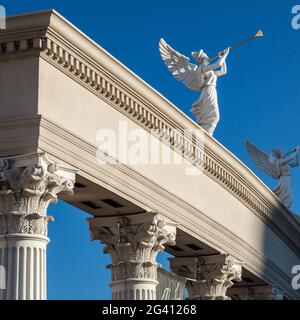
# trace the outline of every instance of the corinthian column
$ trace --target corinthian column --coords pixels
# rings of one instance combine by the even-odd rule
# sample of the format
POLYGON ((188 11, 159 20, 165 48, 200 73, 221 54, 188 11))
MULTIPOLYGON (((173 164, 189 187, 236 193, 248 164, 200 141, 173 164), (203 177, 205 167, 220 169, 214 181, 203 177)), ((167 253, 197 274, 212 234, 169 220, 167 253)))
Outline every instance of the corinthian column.
POLYGON ((224 254, 219 255, 195 257, 188 257, 172 258, 170 259, 171 268, 173 272, 185 277, 188 279, 187 286, 190 298, 194 300, 231 300, 226 294, 227 290, 235 283, 232 281, 241 281, 242 268, 242 264, 231 257, 224 254))
POLYGON ((104 249, 104 253, 110 253, 113 262, 108 266, 112 272, 112 280, 110 285, 112 289, 112 298, 116 300, 123 300, 127 299, 134 300, 151 300, 156 299, 157 273, 157 269, 159 265, 156 261, 157 254, 164 249, 164 244, 175 245, 176 228, 176 224, 167 223, 159 218, 158 214, 150 213, 145 213, 126 216, 88 219, 90 227, 91 237, 94 240, 99 240, 106 245, 104 249))
POLYGON ((46 247, 49 241, 47 234, 47 228, 48 222, 53 221, 52 217, 47 215, 47 209, 50 203, 56 202, 57 196, 60 192, 72 192, 75 175, 74 171, 69 170, 49 161, 43 153, 37 153, 0 159, 0 264, 6 269, 6 290, 0 290, 0 299, 10 300, 31 299, 46 299, 46 247))

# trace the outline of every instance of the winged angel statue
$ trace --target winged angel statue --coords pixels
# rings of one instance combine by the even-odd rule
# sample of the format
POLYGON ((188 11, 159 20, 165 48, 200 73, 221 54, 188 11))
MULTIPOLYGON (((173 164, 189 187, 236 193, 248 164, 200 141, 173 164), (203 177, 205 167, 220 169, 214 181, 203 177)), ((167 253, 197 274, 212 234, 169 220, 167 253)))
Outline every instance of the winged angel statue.
POLYGON ((192 106, 192 112, 196 117, 197 123, 211 135, 212 135, 220 119, 216 85, 218 77, 227 74, 226 60, 228 53, 229 55, 230 48, 228 48, 218 54, 216 63, 210 63, 211 59, 206 54, 203 50, 191 53, 197 64, 192 64, 188 58, 175 50, 162 39, 159 41, 159 47, 162 59, 176 80, 180 81, 189 89, 202 92, 199 98, 192 106))
POLYGON ((274 156, 271 156, 262 151, 250 142, 246 141, 247 150, 255 166, 270 176, 278 181, 278 185, 273 191, 275 194, 288 209, 292 206, 292 195, 291 174, 292 168, 299 166, 299 161, 298 154, 300 150, 300 147, 298 147, 292 151, 285 154, 282 149, 278 148, 274 148, 272 152, 274 156))

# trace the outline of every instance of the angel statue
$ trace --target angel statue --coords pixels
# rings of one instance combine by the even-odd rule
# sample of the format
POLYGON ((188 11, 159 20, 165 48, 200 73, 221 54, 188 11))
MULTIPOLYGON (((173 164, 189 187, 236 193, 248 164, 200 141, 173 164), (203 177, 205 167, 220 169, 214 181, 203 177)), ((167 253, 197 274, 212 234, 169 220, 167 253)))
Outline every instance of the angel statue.
POLYGON ((159 46, 162 59, 176 80, 180 81, 189 89, 202 92, 199 99, 193 103, 191 111, 196 117, 198 124, 211 135, 212 135, 220 119, 218 102, 216 86, 218 77, 225 75, 227 73, 226 60, 227 57, 231 48, 228 48, 221 52, 216 57, 217 59, 215 63, 210 63, 214 58, 210 59, 203 50, 191 53, 197 64, 191 64, 189 58, 181 54, 175 50, 162 39, 160 39, 159 46))
POLYGON ((285 154, 281 148, 275 148, 272 150, 273 156, 271 156, 262 151, 250 142, 246 141, 247 150, 255 166, 266 173, 268 175, 277 180, 278 180, 278 185, 273 191, 274 193, 288 209, 292 206, 292 187, 291 174, 292 168, 299 166, 299 161, 298 154, 300 150, 300 147, 298 147, 292 151, 285 154))

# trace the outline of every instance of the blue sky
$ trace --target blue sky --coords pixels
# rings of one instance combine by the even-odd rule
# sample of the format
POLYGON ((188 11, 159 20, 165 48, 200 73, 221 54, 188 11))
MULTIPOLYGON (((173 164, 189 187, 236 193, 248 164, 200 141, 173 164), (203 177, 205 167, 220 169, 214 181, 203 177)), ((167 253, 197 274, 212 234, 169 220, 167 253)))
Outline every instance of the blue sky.
MULTIPOLYGON (((5 6, 8 14, 12 14, 50 8, 55 9, 190 116, 189 110, 192 103, 198 96, 172 78, 161 61, 157 47, 158 41, 161 36, 179 51, 187 55, 191 52, 203 48, 210 56, 221 50, 252 35, 260 28, 264 31, 265 37, 252 42, 230 53, 228 60, 228 75, 219 80, 218 88, 221 119, 214 136, 255 172, 270 187, 275 186, 273 181, 254 169, 245 151, 244 142, 248 138, 263 149, 269 152, 273 146, 281 146, 287 151, 300 144, 300 88, 300 32, 291 27, 292 7, 300 2, 283 0, 269 1, 254 0, 174 1, 101 1, 54 1, 46 0, 6 1, 0 0, 0 4, 5 6)), ((109 257, 101 253, 102 246, 89 240, 88 227, 86 221, 86 214, 60 201, 57 205, 50 208, 50 213, 57 219, 50 227, 51 242, 48 248, 48 298, 53 299, 110 299, 110 292, 108 286, 110 275, 105 266, 110 261, 109 257)), ((294 212, 300 212, 300 168, 294 171, 294 212)), ((165 262, 165 255, 160 260, 165 262)))

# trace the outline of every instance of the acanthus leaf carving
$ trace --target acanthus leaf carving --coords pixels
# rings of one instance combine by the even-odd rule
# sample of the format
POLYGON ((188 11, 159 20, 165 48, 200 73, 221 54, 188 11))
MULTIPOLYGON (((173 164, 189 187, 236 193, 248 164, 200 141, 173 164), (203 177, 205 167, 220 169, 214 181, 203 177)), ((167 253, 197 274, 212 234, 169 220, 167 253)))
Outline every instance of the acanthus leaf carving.
POLYGON ((164 249, 164 245, 170 241, 170 244, 174 244, 175 234, 171 235, 171 232, 165 229, 165 225, 164 221, 159 219, 158 215, 155 215, 151 221, 134 224, 132 221, 131 223, 124 217, 119 217, 117 224, 113 227, 105 227, 97 226, 97 223, 92 223, 98 219, 95 217, 90 223, 91 238, 94 240, 96 239, 105 244, 104 252, 110 254, 113 262, 108 266, 112 271, 112 281, 132 278, 145 279, 151 279, 156 280, 157 268, 159 265, 156 261, 157 254, 164 249))
POLYGON ((192 299, 199 300, 230 300, 226 293, 229 288, 233 286, 234 282, 232 281, 241 281, 242 271, 242 264, 231 257, 231 256, 222 254, 218 255, 205 257, 206 256, 192 258, 183 262, 176 263, 176 258, 172 259, 171 260, 172 271, 189 279, 187 283, 187 288, 192 299))
POLYGON ((23 167, 13 166, 13 160, 0 159, 0 234, 22 233, 29 234, 39 234, 47 237, 47 226, 48 222, 53 221, 53 217, 47 216, 47 209, 50 203, 56 202, 57 195, 61 192, 72 192, 73 186, 73 181, 57 175, 58 165, 52 163, 48 164, 34 164, 23 167))

